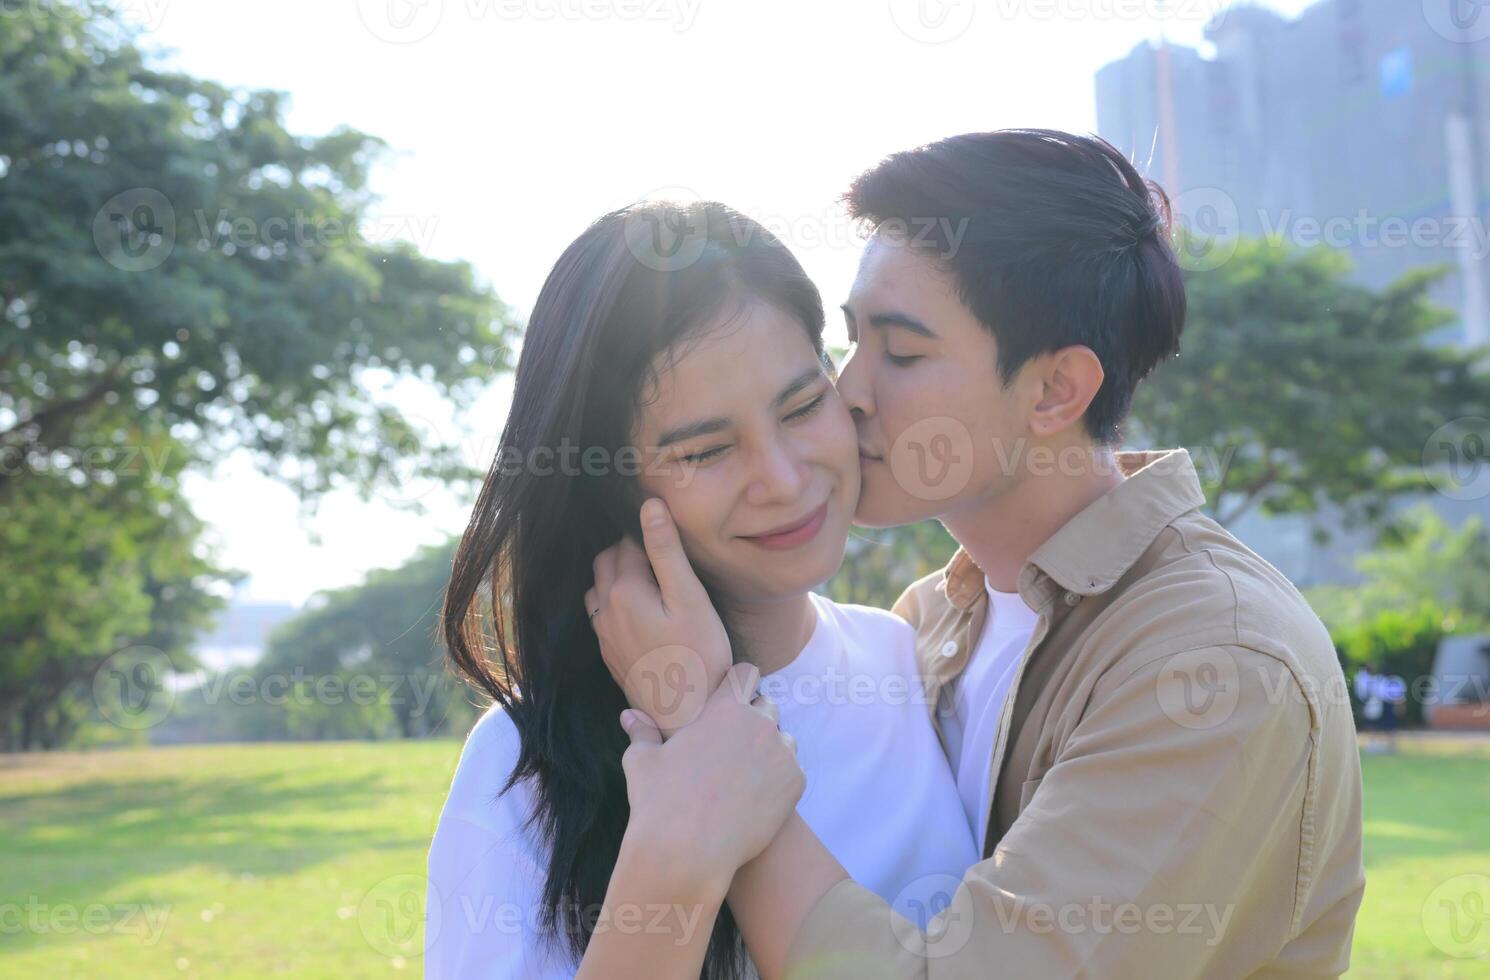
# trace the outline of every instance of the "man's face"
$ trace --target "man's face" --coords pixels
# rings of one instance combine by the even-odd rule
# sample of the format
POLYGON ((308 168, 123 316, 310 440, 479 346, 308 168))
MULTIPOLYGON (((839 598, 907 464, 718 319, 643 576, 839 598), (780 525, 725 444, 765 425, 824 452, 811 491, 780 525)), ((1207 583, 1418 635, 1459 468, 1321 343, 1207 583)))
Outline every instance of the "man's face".
POLYGON ((844 310, 852 351, 838 381, 838 389, 856 424, 863 474, 855 522, 870 527, 898 526, 948 514, 1007 493, 1017 482, 1015 455, 1024 443, 1029 397, 1016 378, 1007 388, 999 377, 997 341, 961 302, 950 274, 941 268, 933 254, 902 241, 875 236, 866 249, 844 310))

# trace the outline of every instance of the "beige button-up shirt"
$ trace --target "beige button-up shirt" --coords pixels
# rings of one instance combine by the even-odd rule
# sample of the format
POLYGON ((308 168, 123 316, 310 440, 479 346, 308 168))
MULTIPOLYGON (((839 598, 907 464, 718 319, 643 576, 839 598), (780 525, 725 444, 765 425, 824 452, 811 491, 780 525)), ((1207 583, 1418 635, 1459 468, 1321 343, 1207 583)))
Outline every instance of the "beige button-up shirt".
MULTIPOLYGON (((794 978, 1042 978, 1080 976, 1139 978, 1334 977, 1347 969, 1354 919, 1363 894, 1361 775, 1345 682, 1326 630, 1291 582, 1198 510, 1204 497, 1188 452, 1118 454, 1127 479, 1068 522, 1031 557, 1019 578, 1019 592, 1040 618, 1007 699, 991 762, 993 796, 983 861, 946 886, 946 906, 923 933, 853 881, 840 882, 820 899, 792 943, 788 975, 794 978)), ((933 707, 960 673, 980 637, 987 605, 982 572, 960 551, 944 570, 913 584, 895 608, 916 627, 918 652, 933 707)))

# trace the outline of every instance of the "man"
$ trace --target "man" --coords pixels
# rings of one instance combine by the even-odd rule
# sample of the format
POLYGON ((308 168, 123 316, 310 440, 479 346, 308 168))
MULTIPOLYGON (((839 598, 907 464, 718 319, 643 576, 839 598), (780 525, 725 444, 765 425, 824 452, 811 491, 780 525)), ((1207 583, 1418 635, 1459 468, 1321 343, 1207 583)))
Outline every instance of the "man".
MULTIPOLYGON (((894 608, 913 625, 935 719, 985 859, 947 887, 947 907, 923 933, 850 878, 795 814, 760 855, 735 871, 727 898, 763 977, 1339 976, 1348 966, 1350 937, 1363 890, 1360 765, 1342 678, 1329 636, 1292 584, 1199 511, 1204 499, 1188 453, 1115 453, 1136 384, 1177 348, 1186 306, 1180 271, 1166 241, 1167 209, 1119 152, 1100 140, 1047 131, 1007 131, 961 136, 891 157, 860 178, 847 196, 851 213, 875 229, 843 312, 854 348, 837 386, 857 422, 865 480, 856 520, 876 527, 939 518, 962 546, 947 568, 911 586, 894 608)), ((661 642, 719 633, 701 589, 667 595, 635 563, 592 604, 607 663, 619 678, 661 642), (665 609, 667 637, 648 634, 665 609)), ((731 769, 758 765, 744 744, 667 742, 634 713, 626 721, 641 772, 656 773, 703 752, 731 769)), ((672 525, 654 504, 643 529, 657 582, 690 576, 672 525)), ((719 835, 744 834, 756 818, 747 808, 705 809, 704 823, 719 835)))

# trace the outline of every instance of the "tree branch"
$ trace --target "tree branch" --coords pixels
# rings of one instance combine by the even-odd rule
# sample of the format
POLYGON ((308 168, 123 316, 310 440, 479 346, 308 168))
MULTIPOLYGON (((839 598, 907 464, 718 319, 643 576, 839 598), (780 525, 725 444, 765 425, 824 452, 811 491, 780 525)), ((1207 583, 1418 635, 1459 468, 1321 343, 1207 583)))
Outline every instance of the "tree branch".
POLYGON ((49 446, 53 437, 65 430, 77 416, 92 408, 110 392, 116 390, 120 379, 119 369, 117 365, 106 371, 81 395, 76 398, 55 402, 0 433, 0 440, 33 426, 37 427, 37 433, 25 441, 26 447, 49 446))
MULTIPOLYGON (((101 374, 87 390, 78 397, 53 403, 1 433, 2 440, 34 427, 35 433, 16 443, 13 448, 18 448, 23 456, 34 449, 53 447, 60 436, 65 436, 78 418, 101 402, 110 392, 117 391, 121 378, 121 366, 114 365, 101 374)), ((0 500, 8 499, 13 491, 15 478, 20 467, 0 466, 0 500)))
POLYGON ((1243 496, 1242 502, 1229 513, 1223 516, 1220 513, 1220 493, 1217 499, 1218 510, 1217 521, 1222 527, 1227 527, 1250 509, 1256 501, 1261 493, 1275 482, 1279 474, 1278 465, 1272 461, 1272 454, 1268 453, 1269 464, 1260 477, 1249 484, 1241 492, 1243 496))

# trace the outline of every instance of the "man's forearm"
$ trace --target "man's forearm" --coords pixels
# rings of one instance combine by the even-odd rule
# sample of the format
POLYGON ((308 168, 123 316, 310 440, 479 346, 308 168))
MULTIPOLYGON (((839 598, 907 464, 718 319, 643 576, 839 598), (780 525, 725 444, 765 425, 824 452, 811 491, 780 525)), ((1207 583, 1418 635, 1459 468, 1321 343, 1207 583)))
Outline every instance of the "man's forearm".
POLYGON ((776 980, 784 975, 791 944, 819 898, 849 875, 798 814, 793 813, 764 852, 742 867, 736 874, 727 895, 730 907, 763 980, 776 980))

